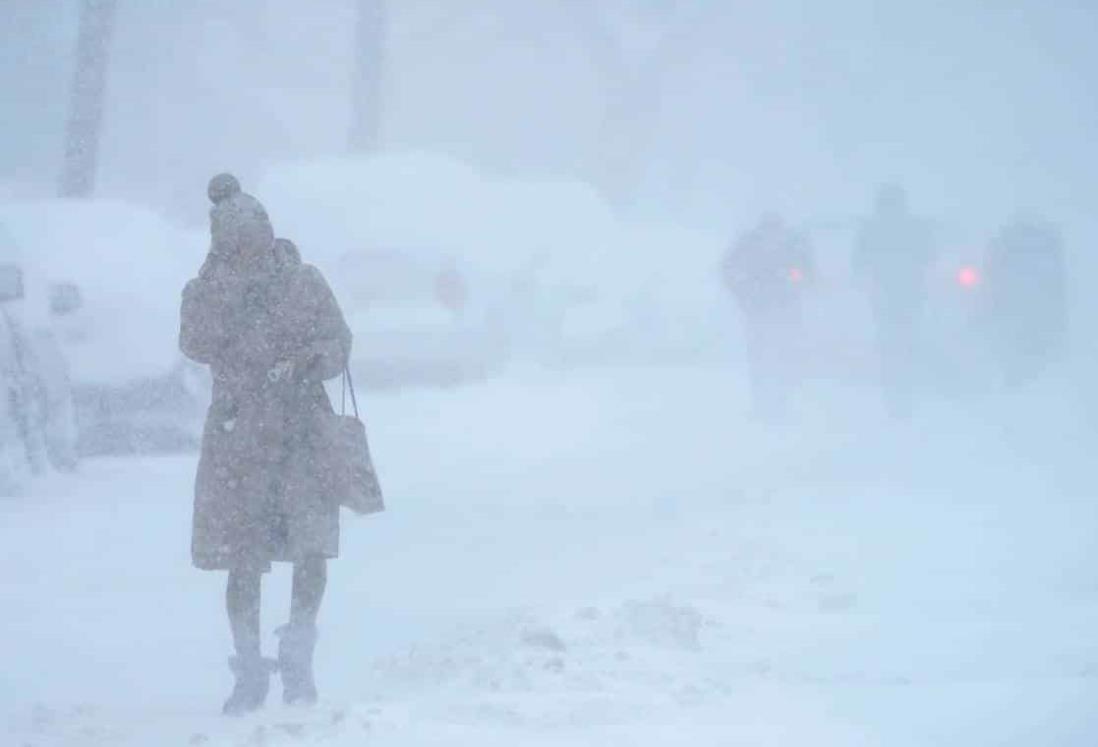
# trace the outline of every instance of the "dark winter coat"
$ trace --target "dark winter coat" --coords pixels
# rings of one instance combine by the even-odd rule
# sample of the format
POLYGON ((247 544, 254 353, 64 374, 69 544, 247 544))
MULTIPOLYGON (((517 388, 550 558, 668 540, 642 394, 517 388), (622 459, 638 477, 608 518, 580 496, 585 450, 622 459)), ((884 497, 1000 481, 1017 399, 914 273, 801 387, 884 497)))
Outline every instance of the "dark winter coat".
MULTIPOLYGON (((204 432, 194 496, 192 559, 198 568, 267 570, 272 560, 296 561, 311 555, 334 557, 338 554, 338 504, 321 487, 321 478, 313 469, 324 417, 332 411, 321 381, 340 375, 349 355, 351 335, 332 292, 316 267, 299 264, 279 266, 270 250, 270 261, 253 262, 245 272, 222 254, 211 254, 198 277, 187 283, 182 300, 180 344, 185 356, 210 366, 213 377, 213 392, 204 432)), ((237 230, 234 237, 261 243, 250 248, 266 259, 267 230, 237 230)))
POLYGON ((726 254, 722 268, 725 284, 735 297, 742 312, 749 322, 764 322, 778 318, 795 317, 799 312, 803 287, 810 279, 814 271, 811 251, 806 239, 777 220, 766 220, 740 237, 726 254))
POLYGON ((878 211, 862 224, 853 253, 853 267, 855 274, 867 282, 871 303, 879 322, 888 325, 897 321, 914 317, 924 300, 927 271, 933 259, 930 227, 927 222, 902 210, 878 211))

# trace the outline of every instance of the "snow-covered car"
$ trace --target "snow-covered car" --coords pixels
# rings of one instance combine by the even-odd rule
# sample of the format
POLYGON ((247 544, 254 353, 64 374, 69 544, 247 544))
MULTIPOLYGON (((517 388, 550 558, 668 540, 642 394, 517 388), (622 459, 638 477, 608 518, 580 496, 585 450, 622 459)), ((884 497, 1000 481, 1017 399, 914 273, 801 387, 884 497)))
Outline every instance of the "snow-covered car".
POLYGON ((492 370, 515 358, 543 365, 601 364, 642 358, 666 360, 721 348, 714 343, 721 330, 719 282, 709 275, 721 242, 669 226, 630 224, 617 214, 590 185, 574 180, 521 180, 485 173, 461 161, 435 154, 411 152, 348 158, 319 158, 273 165, 256 188, 280 234, 297 241, 305 260, 322 268, 359 332, 354 355, 369 358, 363 369, 399 372, 387 379, 430 380, 448 369, 447 377, 492 370), (405 271, 377 254, 382 247, 419 277, 419 288, 405 298, 365 304, 354 284, 403 276, 405 271), (462 314, 448 314, 429 289, 452 256, 468 282, 467 304, 462 314), (378 261, 389 269, 369 270, 378 261))
POLYGON ((67 366, 56 337, 49 328, 32 323, 26 312, 25 278, 14 243, 4 234, 0 235, 0 494, 19 493, 30 477, 52 470, 71 470, 76 464, 75 437, 71 391, 67 366))
POLYGON ((354 338, 351 366, 358 380, 368 386, 382 388, 416 385, 447 385, 482 378, 502 363, 503 342, 486 306, 477 298, 478 286, 470 287, 469 275, 455 260, 447 259, 443 252, 418 249, 366 250, 348 253, 337 261, 334 283, 354 338))
POLYGON ((949 394, 968 394, 986 389, 994 374, 988 314, 984 254, 975 241, 953 241, 941 242, 926 279, 926 303, 923 310, 921 338, 928 384, 937 391, 949 394))
MULTIPOLYGON (((916 336, 918 377, 928 388, 945 393, 962 393, 986 385, 989 372, 982 251, 972 248, 979 245, 963 232, 938 226, 934 255, 923 279, 923 295, 916 336)), ((856 219, 817 220, 803 227, 815 253, 817 267, 812 312, 806 316, 806 331, 815 354, 809 356, 817 375, 859 382, 875 379, 878 368, 877 331, 866 287, 854 273, 851 259, 861 223, 856 219)))
POLYGON ((350 315, 348 321, 355 337, 352 367, 360 381, 372 387, 394 387, 416 384, 450 385, 484 377, 490 371, 487 360, 491 357, 480 350, 489 342, 477 336, 479 331, 441 307, 405 305, 373 308, 350 315))
MULTIPOLYGON (((934 257, 926 269, 917 332, 916 375, 924 387, 945 395, 966 395, 985 390, 997 377, 993 352, 993 322, 989 308, 989 282, 984 241, 978 233, 939 223, 935 227, 934 257)), ((850 263, 851 251, 857 240, 858 220, 819 221, 808 230, 817 254, 821 276, 816 311, 809 319, 811 332, 821 352, 817 360, 843 361, 842 370, 862 380, 876 368, 875 324, 865 289, 853 275, 850 263)))
POLYGON ((184 361, 177 348, 177 320, 180 289, 201 259, 204 243, 202 235, 179 229, 151 211, 121 202, 42 200, 0 204, 0 221, 6 228, 17 264, 25 271, 26 293, 21 307, 28 327, 45 331, 55 342, 54 369, 67 365, 72 392, 77 452, 82 455, 139 453, 193 448, 198 442, 208 390, 204 372, 184 361))
POLYGON ((530 211, 517 208, 515 195, 461 163, 423 153, 366 158, 320 159, 274 166, 255 189, 271 215, 276 232, 297 242, 304 261, 317 265, 328 279, 355 334, 352 364, 361 383, 374 386, 437 385, 478 379, 504 366, 515 339, 516 314, 507 294, 514 269, 522 264, 531 244, 543 239, 536 225, 522 219, 530 211))
POLYGON ((1065 290, 1065 270, 1055 234, 1044 234, 1042 227, 1031 229, 1023 224, 1023 231, 1033 230, 1033 246, 1022 245, 1022 251, 1004 251, 1001 245, 972 240, 941 249, 931 273, 927 320, 937 382, 945 386, 962 386, 969 390, 981 390, 997 380, 1017 385, 1034 378, 1063 352, 1067 321, 1065 290))

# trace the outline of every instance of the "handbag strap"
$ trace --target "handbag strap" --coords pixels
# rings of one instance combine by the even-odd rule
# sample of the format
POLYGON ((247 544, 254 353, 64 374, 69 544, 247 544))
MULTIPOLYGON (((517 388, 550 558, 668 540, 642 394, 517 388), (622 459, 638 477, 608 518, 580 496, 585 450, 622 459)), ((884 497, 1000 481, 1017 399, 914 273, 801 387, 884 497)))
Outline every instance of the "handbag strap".
POLYGON ((359 411, 351 373, 348 365, 344 367, 342 378, 341 414, 346 416, 346 399, 347 393, 349 390, 355 418, 360 419, 359 411))

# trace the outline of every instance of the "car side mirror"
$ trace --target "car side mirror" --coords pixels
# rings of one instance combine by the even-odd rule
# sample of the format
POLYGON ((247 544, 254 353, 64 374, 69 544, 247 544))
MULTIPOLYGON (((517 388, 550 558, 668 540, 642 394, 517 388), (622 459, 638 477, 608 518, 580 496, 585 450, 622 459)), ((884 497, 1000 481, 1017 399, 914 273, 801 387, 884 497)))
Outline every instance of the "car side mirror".
POLYGON ((52 285, 50 292, 50 308, 52 313, 57 316, 64 316, 72 314, 81 309, 84 304, 81 290, 78 285, 70 283, 52 285))
POLYGON ((24 299, 24 286, 23 271, 18 265, 12 264, 0 264, 0 303, 7 303, 24 299))

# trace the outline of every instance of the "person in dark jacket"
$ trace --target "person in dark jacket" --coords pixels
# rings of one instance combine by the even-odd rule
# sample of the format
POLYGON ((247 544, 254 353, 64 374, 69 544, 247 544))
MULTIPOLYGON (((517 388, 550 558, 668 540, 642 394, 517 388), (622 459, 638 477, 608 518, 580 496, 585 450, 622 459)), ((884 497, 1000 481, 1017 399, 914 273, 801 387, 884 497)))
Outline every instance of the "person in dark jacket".
POLYGON ((912 214, 909 209, 906 193, 900 185, 886 184, 878 189, 873 212, 862 224, 853 255, 854 274, 862 283, 868 295, 876 325, 876 339, 886 403, 894 416, 903 417, 910 415, 917 364, 918 330, 925 299, 927 276, 932 259, 931 232, 928 222, 912 214))
POLYGON ((725 284, 736 300, 740 309, 747 345, 754 411, 757 416, 774 417, 784 412, 790 393, 801 374, 803 365, 798 353, 803 350, 802 295, 814 271, 811 251, 806 238, 786 225, 779 217, 770 214, 736 241, 727 254, 722 267, 725 284))
POLYGON ((227 607, 236 653, 230 663, 237 682, 223 709, 229 715, 258 709, 265 701, 273 669, 280 671, 286 703, 311 703, 317 699, 312 667, 318 612, 326 584, 327 560, 338 556, 339 504, 323 490, 323 476, 314 473, 322 419, 333 411, 321 382, 341 374, 349 356, 351 336, 338 305, 321 272, 306 263, 285 261, 285 246, 277 247, 265 208, 229 175, 219 175, 210 182, 211 249, 197 277, 187 283, 182 297, 180 345, 186 357, 210 367, 213 378, 212 401, 207 415, 195 488, 192 545, 192 560, 199 569, 228 571, 227 607), (290 622, 281 629, 277 663, 262 658, 260 643, 260 579, 275 560, 294 564, 290 622))

